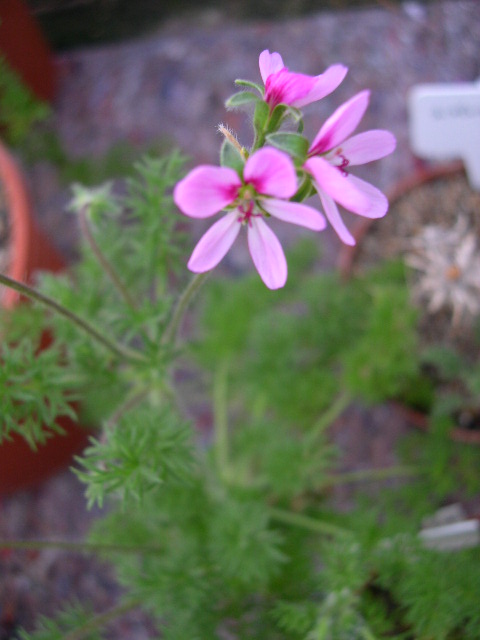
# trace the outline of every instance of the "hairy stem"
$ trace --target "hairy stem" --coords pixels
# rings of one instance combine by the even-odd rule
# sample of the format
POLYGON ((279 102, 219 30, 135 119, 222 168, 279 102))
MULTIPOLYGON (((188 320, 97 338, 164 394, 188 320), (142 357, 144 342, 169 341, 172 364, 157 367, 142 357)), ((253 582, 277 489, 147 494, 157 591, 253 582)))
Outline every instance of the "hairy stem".
POLYGON ((227 381, 229 364, 227 359, 223 359, 218 366, 215 373, 213 384, 213 403, 214 425, 215 437, 214 448, 218 471, 221 477, 226 477, 228 473, 229 447, 228 442, 227 381))
POLYGON ((165 345, 169 344, 173 345, 175 343, 180 325, 188 305, 195 294, 208 276, 208 272, 206 273, 196 274, 191 280, 181 295, 179 299, 169 322, 162 337, 162 344, 165 345))
POLYGON ((226 127, 221 124, 218 127, 218 131, 235 147, 243 159, 246 156, 244 150, 233 133, 226 127))
POLYGON ((140 404, 148 395, 148 390, 144 389, 127 397, 125 401, 121 404, 107 420, 105 424, 105 429, 103 437, 106 437, 106 431, 114 427, 126 413, 140 404))
POLYGON ((349 535, 349 531, 343 528, 333 524, 290 511, 272 507, 269 509, 269 513, 272 519, 282 523, 298 527, 312 531, 312 532, 333 537, 337 537, 349 535))
POLYGON ((351 395, 347 392, 342 392, 322 414, 315 423, 312 429, 307 436, 309 440, 313 441, 320 435, 324 433, 325 429, 333 423, 343 412, 352 400, 351 395))
POLYGON ((96 553, 107 552, 137 554, 156 554, 164 552, 164 549, 159 546, 146 546, 99 543, 78 542, 47 540, 0 540, 0 549, 19 550, 33 550, 54 549, 76 553, 96 553))
POLYGON ((63 640, 81 640, 89 635, 91 632, 96 630, 105 626, 122 615, 136 608, 142 604, 142 600, 138 598, 129 600, 114 607, 105 612, 92 617, 89 621, 76 629, 64 635, 63 640))
POLYGON ((92 232, 88 219, 86 208, 83 206, 79 216, 80 228, 92 251, 98 262, 126 303, 130 308, 134 310, 137 308, 136 303, 129 291, 112 265, 107 259, 101 250, 92 232))
POLYGON ((0 283, 11 288, 21 294, 39 303, 60 315, 66 318, 122 360, 131 361, 143 361, 144 357, 138 352, 130 349, 112 340, 95 328, 92 324, 66 308, 51 298, 43 294, 29 286, 13 279, 3 274, 0 274, 0 283))
POLYGON ((352 482, 361 482, 376 481, 399 477, 419 476, 422 470, 407 466, 398 465, 393 467, 374 469, 367 469, 337 474, 330 476, 328 483, 330 485, 335 485, 344 484, 352 482))

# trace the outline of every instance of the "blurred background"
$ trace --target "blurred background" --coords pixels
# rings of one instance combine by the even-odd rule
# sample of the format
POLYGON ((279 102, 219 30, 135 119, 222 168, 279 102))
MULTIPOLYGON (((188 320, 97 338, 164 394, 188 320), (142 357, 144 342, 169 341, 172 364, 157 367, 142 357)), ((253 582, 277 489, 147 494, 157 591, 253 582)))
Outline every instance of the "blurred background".
MULTIPOLYGON (((145 0, 24 0, 49 46, 54 72, 53 91, 48 101, 49 113, 36 132, 21 144, 16 152, 21 160, 38 222, 67 261, 75 259, 78 231, 72 217, 66 214, 73 181, 92 185, 128 175, 133 162, 147 152, 165 152, 177 146, 189 159, 189 166, 200 162, 217 163, 220 137, 215 128, 221 121, 236 131, 242 144, 250 144, 250 123, 243 112, 225 112, 224 102, 235 90, 236 77, 259 82, 258 55, 264 49, 280 52, 286 65, 293 71, 316 75, 339 61, 350 68, 346 79, 332 95, 306 109, 306 133, 313 136, 328 116, 344 101, 365 88, 371 89, 371 103, 360 129, 389 128, 398 138, 397 152, 382 161, 359 169, 358 174, 385 190, 425 165, 409 149, 407 99, 408 91, 418 83, 471 82, 480 77, 480 3, 476 0, 213 0, 209 2, 145 0)), ((64 598, 90 598, 102 610, 114 602, 119 590, 110 568, 84 556, 52 550, 21 555, 1 555, 0 576, 0 640, 14 640, 19 625, 32 626, 38 614, 52 614, 64 598)), ((85 510, 82 486, 67 470, 41 485, 2 499, 0 503, 0 537, 82 537, 97 514, 85 510)), ((381 407, 375 413, 353 408, 350 415, 352 439, 343 431, 341 437, 350 451, 350 470, 372 462, 380 467, 392 462, 393 441, 405 430, 404 424, 381 407), (368 423, 371 435, 366 439, 360 426, 368 423), (389 434, 381 428, 387 418, 391 423, 389 434)), ((155 636, 149 621, 133 612, 115 628, 113 637, 141 639, 155 636)), ((339 252, 339 240, 329 231, 322 236, 325 265, 334 266, 339 252)), ((241 245, 227 257, 226 268, 243 271, 250 261, 241 245)), ((291 229, 279 230, 280 239, 287 244, 292 241, 291 229)), ((203 226, 190 225, 192 235, 200 236, 203 226)), ((18 33, 18 43, 28 51, 29 42, 18 33)), ((0 9, 9 2, 0 0, 0 9)))
MULTIPOLYGON (((141 0, 134 3, 129 0, 28 0, 28 5, 41 23, 54 49, 67 49, 84 44, 120 40, 151 31, 153 26, 172 16, 183 17, 205 11, 215 11, 231 19, 240 21, 261 19, 276 20, 311 14, 323 10, 331 10, 340 11, 352 8, 379 7, 394 9, 400 5, 400 0, 210 0, 200 2, 196 0, 141 0)), ((436 0, 418 0, 423 4, 436 0)))

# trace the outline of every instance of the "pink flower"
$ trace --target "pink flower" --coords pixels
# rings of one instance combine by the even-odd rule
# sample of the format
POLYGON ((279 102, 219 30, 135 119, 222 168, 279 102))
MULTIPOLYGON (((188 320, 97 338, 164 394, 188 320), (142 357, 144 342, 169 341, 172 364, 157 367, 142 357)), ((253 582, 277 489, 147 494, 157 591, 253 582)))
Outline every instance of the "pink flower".
POLYGON ((396 145, 395 137, 387 130, 371 130, 349 137, 358 125, 366 110, 369 100, 369 91, 362 91, 339 107, 324 124, 313 141, 308 153, 309 158, 304 165, 305 170, 313 176, 313 182, 322 202, 326 217, 344 244, 355 245, 355 240, 343 222, 337 207, 336 202, 355 214, 370 218, 382 218, 388 210, 388 201, 384 194, 372 185, 349 173, 349 167, 362 164, 379 159, 393 152, 396 145))
POLYGON ((306 205, 288 201, 297 191, 296 171, 290 158, 283 152, 273 148, 265 147, 252 154, 247 160, 243 169, 243 179, 233 168, 202 165, 192 170, 174 189, 174 202, 185 215, 195 218, 207 218, 227 208, 226 214, 211 226, 196 245, 188 263, 189 269, 196 273, 208 272, 223 259, 235 240, 242 226, 246 226, 249 250, 256 269, 268 288, 275 289, 284 286, 287 276, 287 264, 280 242, 263 219, 271 215, 281 220, 319 231, 325 228, 326 221, 318 211, 306 205))
POLYGON ((290 72, 284 65, 281 55, 275 52, 271 54, 268 50, 264 50, 259 57, 260 72, 265 86, 265 100, 269 105, 271 110, 279 104, 285 104, 294 107, 299 108, 321 99, 336 89, 345 77, 347 70, 345 66, 338 64, 330 66, 322 75, 312 76, 290 72))

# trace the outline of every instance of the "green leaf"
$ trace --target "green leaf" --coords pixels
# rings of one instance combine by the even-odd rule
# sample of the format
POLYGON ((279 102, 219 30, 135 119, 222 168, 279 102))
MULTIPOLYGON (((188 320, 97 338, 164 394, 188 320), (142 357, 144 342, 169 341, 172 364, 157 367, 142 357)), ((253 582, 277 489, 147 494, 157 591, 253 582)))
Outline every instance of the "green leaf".
POLYGON ((272 133, 266 136, 267 141, 274 146, 286 152, 290 155, 301 160, 305 160, 308 152, 309 144, 308 140, 304 137, 296 133, 288 132, 275 132, 277 133, 272 133))
POLYGON ((258 91, 263 98, 263 88, 259 85, 253 82, 246 80, 238 79, 234 81, 236 85, 245 87, 252 88, 258 91))
POLYGON ((91 439, 91 445, 84 453, 84 457, 78 460, 85 470, 76 470, 77 476, 87 484, 86 494, 89 506, 98 503, 101 507, 105 497, 110 494, 116 494, 124 505, 128 503, 141 501, 147 494, 162 485, 179 484, 188 484, 194 465, 194 458, 191 440, 191 430, 169 406, 156 407, 146 404, 126 414, 113 430, 107 431, 104 439, 91 439))
POLYGON ((233 109, 249 104, 253 102, 258 102, 262 101, 261 97, 249 91, 241 91, 232 95, 225 103, 226 109, 233 109))
POLYGON ((298 190, 292 200, 296 202, 302 202, 311 196, 315 194, 315 189, 312 183, 311 177, 307 173, 303 178, 302 182, 301 182, 298 190))
POLYGON ((278 104, 273 110, 270 116, 268 123, 268 127, 267 131, 271 133, 275 132, 279 127, 287 111, 288 107, 283 104, 278 104))
POLYGON ((58 416, 68 416, 74 420, 77 414, 69 403, 76 395, 73 390, 77 385, 63 364, 61 350, 55 343, 47 349, 38 351, 38 343, 27 336, 11 346, 5 341, 0 348, 0 357, 2 364, 0 368, 0 441, 10 438, 12 434, 17 433, 25 439, 33 450, 38 443, 44 443, 54 432, 62 434, 62 428, 55 422, 58 416))
POLYGON ((208 538, 211 557, 215 558, 222 575, 233 588, 242 586, 248 590, 260 589, 267 584, 271 576, 278 575, 286 559, 281 549, 283 538, 282 534, 269 525, 268 511, 260 501, 243 499, 235 495, 226 494, 216 501, 208 522, 209 532, 208 538))
POLYGON ((239 151, 234 144, 232 144, 229 140, 225 139, 222 145, 220 155, 220 164, 223 166, 229 167, 235 170, 241 175, 243 171, 244 159, 239 151))
POLYGON ((300 123, 303 119, 303 113, 300 109, 294 108, 296 107, 287 106, 285 108, 288 116, 292 118, 292 120, 296 123, 300 123))
POLYGON ((14 635, 22 640, 62 640, 68 636, 81 638, 84 640, 101 640, 101 630, 91 624, 93 615, 89 608, 85 608, 81 603, 75 602, 69 605, 65 610, 59 612, 55 618, 50 618, 46 616, 41 616, 38 621, 36 630, 31 632, 21 629, 14 635))
POLYGON ((0 125, 3 135, 11 145, 16 146, 23 144, 34 125, 47 119, 50 114, 50 109, 46 102, 39 101, 36 97, 24 83, 21 78, 10 66, 5 58, 0 55, 0 125))
POLYGON ((267 123, 269 116, 269 108, 266 102, 260 101, 256 104, 253 121, 254 127, 256 132, 263 132, 267 123))

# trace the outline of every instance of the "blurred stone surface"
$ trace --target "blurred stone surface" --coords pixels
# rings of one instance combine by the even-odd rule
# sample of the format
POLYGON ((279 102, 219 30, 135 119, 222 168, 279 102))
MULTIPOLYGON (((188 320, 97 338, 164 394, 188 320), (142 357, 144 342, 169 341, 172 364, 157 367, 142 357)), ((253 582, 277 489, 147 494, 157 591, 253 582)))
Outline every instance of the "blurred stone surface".
MULTIPOLYGON (((74 50, 57 54, 60 77, 58 97, 55 105, 54 126, 67 153, 74 157, 101 157, 115 144, 127 143, 139 151, 155 144, 164 149, 177 146, 195 163, 217 163, 221 138, 215 127, 223 122, 236 131, 241 142, 248 146, 251 142, 250 116, 242 111, 225 111, 224 102, 235 90, 234 79, 243 78, 259 81, 258 55, 264 48, 280 51, 287 66, 292 70, 312 74, 320 73, 330 64, 341 62, 349 67, 349 73, 340 87, 325 99, 306 108, 305 130, 313 136, 327 117, 344 101, 365 87, 371 90, 370 106, 358 129, 389 128, 397 136, 397 152, 381 161, 357 168, 356 173, 383 189, 415 169, 418 163, 409 148, 406 98, 409 88, 418 83, 472 81, 480 76, 480 62, 477 44, 480 40, 480 5, 473 0, 449 1, 426 4, 411 2, 360 10, 330 11, 273 22, 257 21, 236 23, 211 10, 201 13, 192 21, 174 17, 162 23, 148 37, 123 43, 74 50)), ((75 239, 72 218, 63 212, 69 191, 55 183, 55 176, 34 168, 31 173, 31 187, 39 218, 67 257, 73 252, 75 239), (48 181, 55 186, 49 194, 48 181)), ((327 265, 334 263, 338 248, 338 240, 329 232, 322 234, 327 265)), ((283 242, 296 237, 291 225, 277 225, 283 242)), ((207 227, 208 222, 191 223, 197 237, 207 227)), ((226 259, 244 265, 238 250, 226 259)), ((353 226, 357 221, 353 214, 345 214, 345 223, 353 226)))

